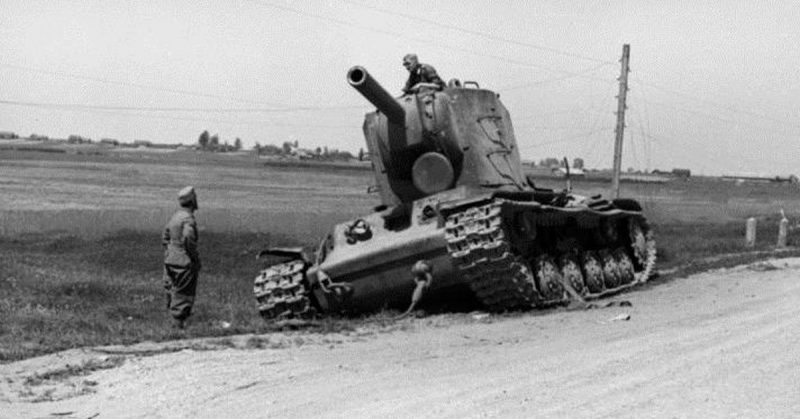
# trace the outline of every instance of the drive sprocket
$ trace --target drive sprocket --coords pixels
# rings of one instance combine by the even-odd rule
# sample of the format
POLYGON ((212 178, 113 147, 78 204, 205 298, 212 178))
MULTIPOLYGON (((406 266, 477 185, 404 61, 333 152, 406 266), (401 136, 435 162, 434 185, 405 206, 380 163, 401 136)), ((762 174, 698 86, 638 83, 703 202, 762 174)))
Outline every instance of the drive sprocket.
POLYGON ((495 201, 488 204, 469 208, 449 215, 445 223, 445 235, 448 249, 456 267, 465 278, 478 299, 489 310, 498 312, 535 306, 542 299, 537 292, 534 277, 528 265, 518 256, 512 253, 505 233, 502 228, 501 210, 500 203, 495 201))

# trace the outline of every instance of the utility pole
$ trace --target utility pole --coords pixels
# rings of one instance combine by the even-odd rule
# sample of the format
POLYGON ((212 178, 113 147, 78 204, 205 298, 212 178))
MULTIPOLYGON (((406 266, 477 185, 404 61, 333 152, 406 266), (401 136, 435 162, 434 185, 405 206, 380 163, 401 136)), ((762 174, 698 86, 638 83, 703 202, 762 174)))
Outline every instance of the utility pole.
POLYGON ((621 168, 622 147, 625 124, 626 97, 628 89, 627 84, 629 69, 629 64, 630 44, 624 44, 621 61, 621 74, 619 78, 619 86, 617 118, 617 122, 615 131, 616 135, 614 151, 614 158, 612 184, 612 196, 619 199, 619 184, 621 168))

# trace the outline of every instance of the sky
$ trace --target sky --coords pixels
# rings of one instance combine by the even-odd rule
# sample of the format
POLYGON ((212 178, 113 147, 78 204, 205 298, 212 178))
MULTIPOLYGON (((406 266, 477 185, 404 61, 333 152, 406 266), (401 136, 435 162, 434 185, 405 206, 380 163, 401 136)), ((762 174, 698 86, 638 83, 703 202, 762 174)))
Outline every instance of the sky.
POLYGON ((415 52, 422 62, 433 65, 444 79, 476 81, 481 87, 496 91, 510 112, 522 158, 535 161, 548 157, 584 158, 588 167, 607 168, 612 166, 622 45, 630 44, 630 71, 622 167, 643 170, 685 168, 701 174, 800 174, 800 70, 800 3, 793 1, 522 1, 476 0, 438 1, 186 0, 95 0, 76 1, 0 0, 0 130, 62 138, 72 134, 125 141, 146 140, 161 143, 194 143, 204 129, 232 144, 237 136, 247 146, 297 140, 305 148, 327 147, 354 152, 365 146, 361 128, 364 114, 374 108, 345 82, 348 68, 363 65, 392 95, 398 95, 408 75, 401 63, 403 54, 415 52))

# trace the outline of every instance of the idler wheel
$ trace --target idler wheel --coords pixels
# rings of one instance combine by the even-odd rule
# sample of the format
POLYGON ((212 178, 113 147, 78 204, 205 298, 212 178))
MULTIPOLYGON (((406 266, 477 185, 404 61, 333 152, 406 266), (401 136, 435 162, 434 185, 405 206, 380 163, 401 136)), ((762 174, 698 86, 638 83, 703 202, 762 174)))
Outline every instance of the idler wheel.
POLYGON ((583 295, 585 294, 585 289, 583 276, 579 265, 573 256, 569 255, 564 255, 560 258, 561 274, 563 277, 572 287, 578 294, 583 295))
POLYGON ((560 280, 561 273, 557 266, 550 256, 545 255, 538 258, 535 264, 535 273, 539 288, 540 293, 545 301, 559 301, 564 299, 564 290, 560 280))
POLYGON ((605 251, 601 251, 599 255, 603 270, 604 283, 606 288, 611 289, 618 287, 621 283, 619 268, 617 262, 611 252, 605 251))
POLYGON ((590 293, 598 293, 602 291, 604 286, 603 279, 604 274, 603 272, 603 268, 597 257, 591 252, 585 252, 581 258, 581 265, 583 270, 585 283, 590 293))
POLYGON ((628 284, 634 281, 635 277, 635 273, 633 263, 630 257, 627 253, 623 248, 619 248, 614 251, 614 259, 616 260, 620 276, 620 280, 622 284, 628 284))
POLYGON ((633 254, 633 262, 635 263, 635 267, 639 269, 643 268, 647 260, 648 255, 647 238, 644 228, 639 220, 631 218, 628 223, 628 228, 630 244, 633 254))

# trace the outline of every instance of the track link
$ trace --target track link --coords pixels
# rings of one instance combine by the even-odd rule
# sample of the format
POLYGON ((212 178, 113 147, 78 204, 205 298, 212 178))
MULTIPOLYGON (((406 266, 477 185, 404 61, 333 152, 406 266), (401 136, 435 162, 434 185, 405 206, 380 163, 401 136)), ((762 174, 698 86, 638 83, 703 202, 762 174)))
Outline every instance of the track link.
POLYGON ((502 227, 501 208, 497 201, 486 205, 468 208, 447 217, 445 225, 445 236, 448 243, 448 249, 456 265, 481 303, 492 311, 502 311, 530 307, 536 305, 541 298, 536 290, 533 274, 527 264, 519 257, 512 253, 502 227))
POLYGON ((270 266, 260 272, 254 282, 254 292, 257 303, 257 308, 261 316, 267 320, 275 320, 289 318, 311 318, 317 313, 308 296, 309 292, 306 285, 305 276, 306 267, 305 263, 299 259, 270 266))

